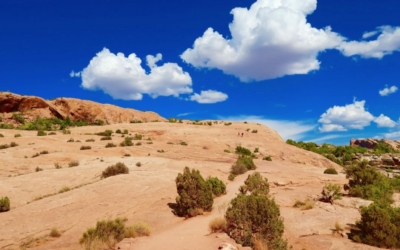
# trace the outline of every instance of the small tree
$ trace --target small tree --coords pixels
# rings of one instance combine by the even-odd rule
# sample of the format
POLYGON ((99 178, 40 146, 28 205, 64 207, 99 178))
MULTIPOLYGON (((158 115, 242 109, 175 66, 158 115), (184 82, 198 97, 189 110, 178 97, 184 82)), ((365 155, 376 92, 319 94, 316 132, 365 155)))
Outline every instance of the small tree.
POLYGON ((332 202, 336 199, 341 199, 342 195, 341 190, 341 188, 339 184, 335 184, 329 183, 325 185, 322 191, 322 201, 327 202, 334 203, 332 202))
POLYGON ((6 212, 10 210, 10 200, 7 196, 0 199, 0 212, 6 212))
POLYGON ((193 169, 191 170, 185 166, 183 174, 179 173, 176 179, 176 183, 178 195, 176 199, 176 207, 175 211, 178 216, 191 217, 195 216, 202 213, 202 211, 211 211, 213 203, 212 191, 210 186, 203 178, 198 170, 193 169))
POLYGON ((220 195, 226 194, 226 185, 220 180, 216 177, 210 177, 207 179, 207 183, 211 186, 212 192, 215 196, 222 196, 220 195))
POLYGON ((129 172, 129 168, 123 163, 119 162, 114 165, 112 165, 106 168, 102 173, 102 178, 105 178, 121 174, 128 174, 129 172))
POLYGON ((248 177, 244 186, 240 188, 240 194, 230 202, 230 207, 227 209, 225 217, 227 222, 227 232, 236 242, 245 246, 255 247, 255 240, 260 240, 265 241, 267 245, 270 249, 285 250, 287 249, 287 242, 282 239, 284 228, 283 220, 280 216, 280 211, 278 206, 273 199, 268 198, 269 185, 267 179, 262 179, 259 173, 256 173, 248 177), (244 191, 251 191, 249 195, 244 194, 244 191))

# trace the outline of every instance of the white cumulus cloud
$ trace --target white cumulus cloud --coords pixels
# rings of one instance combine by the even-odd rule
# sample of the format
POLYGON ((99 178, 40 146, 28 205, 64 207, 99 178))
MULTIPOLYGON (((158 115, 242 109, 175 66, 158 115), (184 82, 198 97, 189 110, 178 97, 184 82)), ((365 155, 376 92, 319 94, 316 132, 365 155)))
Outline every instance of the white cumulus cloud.
POLYGON ((195 101, 201 104, 210 104, 220 102, 222 102, 228 99, 228 95, 224 93, 217 91, 211 90, 207 90, 205 91, 201 91, 200 95, 196 93, 191 96, 190 95, 190 100, 193 101, 195 101))
POLYGON ((324 50, 336 48, 342 43, 343 38, 328 27, 321 29, 314 28, 307 21, 306 17, 316 9, 317 0, 258 0, 249 8, 234 8, 231 12, 233 16, 233 20, 229 27, 231 34, 231 38, 225 38, 212 28, 208 28, 202 36, 196 39, 192 47, 183 52, 181 59, 197 68, 221 69, 224 73, 233 75, 244 81, 271 79, 287 75, 306 74, 311 71, 319 69, 320 63, 317 59, 318 54, 324 50))
POLYGON ((374 119, 374 122, 377 123, 378 127, 385 127, 392 128, 396 126, 396 122, 392 120, 388 117, 382 114, 380 116, 374 119))
POLYGON ((396 131, 398 132, 393 132, 384 134, 384 137, 388 139, 397 140, 395 139, 400 140, 400 131, 396 131))
POLYGON ((320 116, 319 122, 323 125, 318 129, 322 132, 342 131, 346 131, 349 129, 362 129, 365 127, 370 125, 370 122, 374 120, 374 116, 364 109, 365 101, 358 101, 354 100, 354 103, 343 106, 335 106, 328 109, 325 113, 320 116))
POLYGON ((360 130, 370 125, 371 122, 375 122, 378 127, 384 127, 391 128, 395 127, 397 123, 392 120, 388 117, 382 114, 376 118, 369 112, 365 108, 365 101, 358 101, 354 100, 352 104, 350 104, 343 106, 335 106, 329 109, 323 114, 321 116, 318 122, 322 124, 318 129, 323 132, 346 131, 350 129, 358 129, 360 130))
POLYGON ((363 38, 368 38, 374 35, 379 34, 376 40, 366 41, 354 41, 344 42, 340 45, 339 50, 346 56, 353 56, 358 55, 364 58, 377 58, 379 59, 387 55, 391 54, 395 51, 400 51, 400 27, 382 26, 377 28, 377 31, 375 31, 364 33, 363 38))
POLYGON ((382 90, 379 91, 379 94, 382 96, 386 96, 390 94, 392 94, 396 92, 397 92, 398 88, 399 87, 393 86, 389 87, 386 87, 382 90))
POLYGON ((117 99, 132 100, 142 100, 143 94, 147 94, 153 98, 160 96, 173 96, 177 97, 182 94, 189 94, 193 92, 191 87, 192 83, 192 79, 188 73, 183 71, 182 68, 175 63, 165 63, 159 67, 157 64, 162 58, 161 53, 155 56, 147 55, 146 60, 149 71, 148 73, 141 65, 142 61, 133 53, 126 57, 123 53, 119 53, 115 54, 110 52, 106 47, 92 58, 88 66, 81 72, 75 73, 73 70, 70 75, 82 78, 82 87, 89 90, 95 90, 99 89, 117 99))

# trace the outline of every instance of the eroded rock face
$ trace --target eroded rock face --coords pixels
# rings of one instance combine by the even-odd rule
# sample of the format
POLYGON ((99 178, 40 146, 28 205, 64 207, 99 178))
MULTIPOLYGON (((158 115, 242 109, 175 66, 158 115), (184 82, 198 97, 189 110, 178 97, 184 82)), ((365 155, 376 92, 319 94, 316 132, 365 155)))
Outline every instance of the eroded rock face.
MULTIPOLYGON (((360 139, 354 140, 356 139, 351 139, 350 142, 350 146, 358 146, 370 149, 372 149, 378 144, 380 140, 376 139, 360 139)), ((382 141, 391 147, 395 150, 399 150, 400 148, 400 141, 394 141, 385 139, 382 141)))
POLYGON ((64 119, 68 117, 72 120, 79 120, 91 122, 95 122, 97 120, 103 120, 106 124, 125 123, 129 122, 133 120, 146 122, 155 120, 162 121, 166 119, 153 112, 142 112, 134 109, 122 108, 108 104, 102 104, 94 102, 70 98, 60 98, 50 101, 48 101, 38 97, 27 96, 23 96, 6 92, 0 92, 0 115, 3 119, 3 123, 7 123, 11 124, 15 123, 11 114, 17 112, 21 113, 26 121, 32 121, 38 117, 47 118, 53 118, 64 119))

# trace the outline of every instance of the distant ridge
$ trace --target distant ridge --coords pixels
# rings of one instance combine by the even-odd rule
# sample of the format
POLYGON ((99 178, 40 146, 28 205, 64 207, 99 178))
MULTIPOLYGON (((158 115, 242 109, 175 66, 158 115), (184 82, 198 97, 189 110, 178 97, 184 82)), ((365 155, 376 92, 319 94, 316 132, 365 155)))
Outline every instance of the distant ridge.
POLYGON ((78 121, 94 122, 97 120, 102 120, 105 124, 128 123, 132 121, 139 121, 146 122, 158 120, 159 121, 165 121, 166 119, 154 112, 144 112, 128 108, 123 108, 109 104, 101 104, 96 102, 71 98, 59 98, 49 101, 45 100, 42 98, 34 96, 24 96, 8 92, 0 92, 0 114, 1 122, 7 124, 14 124, 19 123, 13 119, 13 113, 20 113, 26 121, 32 121, 39 117, 44 118, 51 118, 66 119, 68 116, 71 120, 78 121))

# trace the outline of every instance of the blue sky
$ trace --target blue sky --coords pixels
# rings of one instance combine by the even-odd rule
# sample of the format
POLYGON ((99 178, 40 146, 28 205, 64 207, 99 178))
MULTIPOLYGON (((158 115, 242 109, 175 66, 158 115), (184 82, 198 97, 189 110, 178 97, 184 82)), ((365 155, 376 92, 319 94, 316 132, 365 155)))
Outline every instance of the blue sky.
POLYGON ((399 88, 400 70, 400 2, 396 0, 379 1, 375 0, 355 1, 277 0, 217 0, 189 1, 173 0, 167 1, 79 0, 60 1, 46 0, 6 0, 0 2, 0 54, 2 61, 0 69, 0 91, 11 91, 19 94, 40 96, 44 98, 73 97, 142 110, 154 111, 167 118, 242 120, 259 122, 276 130, 286 139, 347 144, 351 138, 381 138, 400 139, 400 93, 399 88))

